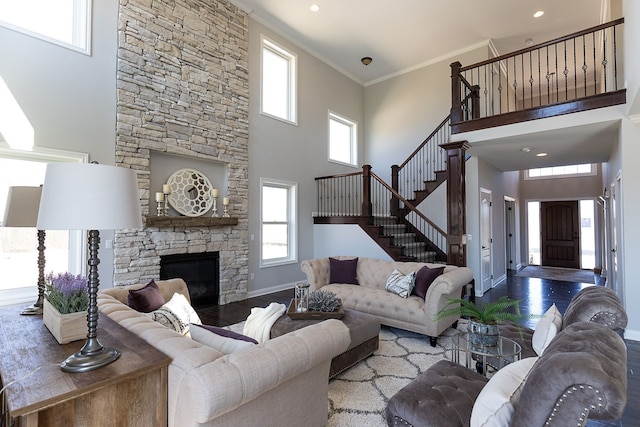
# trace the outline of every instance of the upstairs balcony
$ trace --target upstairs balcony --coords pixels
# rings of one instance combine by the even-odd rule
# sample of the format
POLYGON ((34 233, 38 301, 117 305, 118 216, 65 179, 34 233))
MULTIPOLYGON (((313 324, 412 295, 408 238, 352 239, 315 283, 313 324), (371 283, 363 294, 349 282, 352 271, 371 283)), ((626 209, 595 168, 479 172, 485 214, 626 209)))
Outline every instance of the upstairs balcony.
POLYGON ((623 63, 623 32, 624 18, 613 21, 472 65, 464 66, 458 62, 451 64, 452 93, 451 114, 451 133, 454 134, 555 116, 626 103, 626 92, 624 88, 623 63))

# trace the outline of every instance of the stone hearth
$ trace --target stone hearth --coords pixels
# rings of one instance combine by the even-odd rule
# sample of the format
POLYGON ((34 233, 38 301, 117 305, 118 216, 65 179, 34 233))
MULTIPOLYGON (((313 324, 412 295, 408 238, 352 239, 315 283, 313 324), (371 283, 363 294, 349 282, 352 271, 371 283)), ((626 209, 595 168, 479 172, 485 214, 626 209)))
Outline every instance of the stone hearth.
POLYGON ((237 224, 217 224, 210 226, 159 225, 138 230, 122 230, 116 233, 114 247, 114 285, 140 283, 159 278, 160 256, 185 253, 220 252, 220 304, 246 299, 248 274, 248 21, 246 13, 227 1, 165 0, 120 0, 118 39, 116 165, 137 170, 143 217, 154 215, 154 189, 150 188, 150 159, 152 151, 201 160, 226 164, 225 188, 220 190, 231 198, 230 210, 237 219, 237 224))

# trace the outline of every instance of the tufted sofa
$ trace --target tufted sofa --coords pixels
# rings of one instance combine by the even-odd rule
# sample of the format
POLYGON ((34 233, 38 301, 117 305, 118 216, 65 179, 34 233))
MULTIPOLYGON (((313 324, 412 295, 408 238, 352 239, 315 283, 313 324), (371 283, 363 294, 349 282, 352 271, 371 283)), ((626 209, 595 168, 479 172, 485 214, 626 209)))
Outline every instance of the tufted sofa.
MULTIPOLYGON (((99 310, 173 359, 168 370, 168 425, 177 427, 190 426, 248 426, 253 425, 276 426, 295 425, 324 426, 327 421, 328 378, 331 359, 346 350, 350 343, 349 329, 339 320, 329 320, 287 334, 241 352, 226 355, 180 334, 152 320, 144 314, 129 308, 126 302, 129 289, 140 289, 144 284, 101 290, 98 296, 99 310)), ((185 282, 181 278, 156 282, 167 302, 176 291, 190 298, 185 282)))
MULTIPOLYGON (((330 258, 318 258, 301 262, 301 269, 306 274, 311 290, 322 289, 333 292, 341 299, 344 307, 373 315, 382 324, 424 334, 430 337, 431 344, 435 346, 437 337, 459 318, 455 316, 434 320, 435 314, 445 306, 449 298, 460 298, 464 287, 473 281, 472 273, 469 268, 446 265, 442 274, 435 279, 428 288, 424 299, 413 295, 406 299, 386 290, 385 286, 388 278, 395 269, 405 274, 419 270, 424 266, 431 268, 444 267, 437 264, 409 262, 398 262, 367 258, 357 258, 357 277, 359 284, 330 283, 330 258)), ((355 257, 340 256, 332 258, 340 260, 352 259, 355 257)))

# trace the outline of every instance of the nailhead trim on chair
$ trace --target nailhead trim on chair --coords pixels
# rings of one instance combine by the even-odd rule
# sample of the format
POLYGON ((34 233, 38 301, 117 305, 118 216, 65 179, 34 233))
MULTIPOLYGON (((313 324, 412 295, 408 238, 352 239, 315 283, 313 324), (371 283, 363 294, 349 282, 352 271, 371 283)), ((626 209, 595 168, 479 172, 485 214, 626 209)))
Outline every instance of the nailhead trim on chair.
POLYGON ((605 326, 610 327, 616 324, 618 320, 616 314, 611 312, 603 311, 604 312, 599 312, 595 314, 591 317, 590 321, 601 324, 605 326), (602 320, 600 319, 605 318, 605 315, 608 320, 602 320))
MULTIPOLYGON (((573 386, 565 391, 555 404, 550 415, 545 423, 546 427, 553 425, 554 419, 562 404, 575 392, 580 392, 591 391, 598 395, 600 394, 600 391, 592 386, 579 385, 579 387, 573 386)), ((589 408, 584 408, 584 410, 581 414, 576 425, 578 427, 584 427, 587 423, 590 410, 589 408)), ((595 410, 597 409, 595 405, 591 405, 591 410, 595 410)), ((598 401, 602 402, 604 398, 598 396, 598 401)), ((598 403, 598 407, 602 408, 604 403, 598 403)))

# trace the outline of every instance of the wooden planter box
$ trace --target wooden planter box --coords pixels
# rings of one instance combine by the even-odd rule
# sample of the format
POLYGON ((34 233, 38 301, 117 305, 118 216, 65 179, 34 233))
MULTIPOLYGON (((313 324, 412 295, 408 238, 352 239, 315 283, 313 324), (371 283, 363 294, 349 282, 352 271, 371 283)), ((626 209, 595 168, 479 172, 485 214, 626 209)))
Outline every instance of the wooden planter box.
POLYGON ((58 310, 50 304, 45 297, 43 311, 43 322, 59 344, 65 344, 74 341, 86 338, 88 332, 87 315, 87 311, 65 314, 60 314, 58 310))

